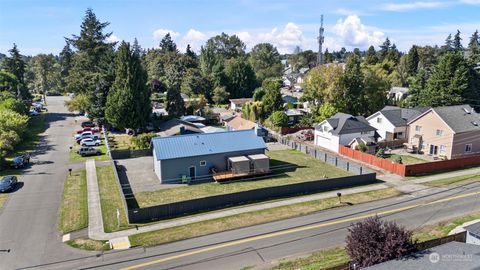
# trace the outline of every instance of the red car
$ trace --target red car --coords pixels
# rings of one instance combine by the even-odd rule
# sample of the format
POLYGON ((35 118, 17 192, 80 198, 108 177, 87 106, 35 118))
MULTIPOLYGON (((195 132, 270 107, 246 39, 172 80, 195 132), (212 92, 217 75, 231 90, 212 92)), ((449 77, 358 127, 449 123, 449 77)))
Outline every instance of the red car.
POLYGON ((302 140, 309 141, 313 141, 314 139, 314 131, 311 129, 304 129, 306 130, 301 130, 297 136, 297 138, 302 140))
POLYGON ((77 134, 81 134, 86 131, 92 131, 94 133, 99 133, 101 132, 101 128, 96 128, 86 127, 82 129, 76 131, 77 134))

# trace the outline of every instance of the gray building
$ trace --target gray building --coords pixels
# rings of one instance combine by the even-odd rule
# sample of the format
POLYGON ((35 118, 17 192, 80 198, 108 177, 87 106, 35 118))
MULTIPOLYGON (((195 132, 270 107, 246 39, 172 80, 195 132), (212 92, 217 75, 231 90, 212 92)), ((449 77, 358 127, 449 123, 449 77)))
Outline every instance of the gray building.
POLYGON ((471 244, 480 245, 480 221, 475 223, 474 223, 465 227, 464 229, 466 230, 466 243, 471 244))
POLYGON ((254 130, 243 130, 241 131, 232 131, 212 133, 194 134, 176 136, 163 138, 157 137, 152 140, 154 169, 161 183, 179 183, 187 181, 198 181, 212 178, 212 171, 219 172, 223 172, 229 170, 229 158, 234 157, 261 154, 265 153, 266 145, 263 139, 257 136, 254 130))

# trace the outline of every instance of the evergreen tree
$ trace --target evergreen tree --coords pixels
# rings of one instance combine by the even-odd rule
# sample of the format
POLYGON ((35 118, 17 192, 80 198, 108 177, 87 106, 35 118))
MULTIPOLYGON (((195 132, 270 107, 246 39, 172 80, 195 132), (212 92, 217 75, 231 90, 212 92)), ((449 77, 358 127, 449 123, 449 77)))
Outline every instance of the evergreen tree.
POLYGON ((145 56, 145 52, 138 42, 137 38, 135 37, 132 45, 132 49, 133 53, 137 55, 141 58, 143 58, 145 56))
POLYGON ((361 113, 363 110, 364 105, 363 103, 368 101, 363 100, 362 94, 364 90, 364 79, 361 67, 361 62, 360 57, 355 54, 351 54, 347 59, 345 70, 343 78, 343 82, 346 89, 346 93, 345 97, 346 99, 346 103, 349 104, 350 112, 355 115, 361 113))
POLYGON ((275 111, 279 111, 282 110, 283 104, 284 103, 282 97, 280 89, 281 87, 281 80, 273 78, 269 78, 264 81, 262 85, 262 89, 264 89, 265 93, 263 97, 262 98, 262 102, 264 107, 264 111, 270 114, 275 111))
POLYGON ((449 52, 453 50, 454 44, 454 43, 452 39, 452 35, 450 33, 445 40, 445 44, 446 45, 442 46, 442 51, 445 52, 449 52))
POLYGON ((424 92, 426 88, 429 77, 429 76, 425 69, 419 69, 415 76, 410 79, 409 86, 409 94, 408 98, 409 106, 407 107, 416 107, 420 105, 421 103, 421 95, 425 93, 424 92))
POLYGON ((416 74, 420 60, 417 48, 417 46, 413 45, 411 49, 409 51, 407 57, 407 71, 410 76, 412 76, 416 74))
POLYGON ((480 63, 480 39, 479 34, 477 29, 472 35, 471 37, 468 45, 469 59, 470 64, 475 65, 479 63, 480 63))
POLYGON ((367 51, 366 54, 365 59, 365 63, 369 65, 373 65, 378 63, 378 59, 377 54, 375 50, 374 46, 370 46, 367 51))
POLYGON ((461 33, 458 29, 457 32, 454 37, 453 44, 453 48, 456 52, 463 51, 463 47, 461 41, 462 40, 461 35, 461 33))
POLYGON ((185 55, 194 59, 198 58, 197 57, 197 56, 193 50, 191 48, 190 44, 187 44, 186 51, 185 55))
POLYGON ((333 57, 332 53, 329 52, 328 48, 327 48, 324 53, 324 63, 332 63, 333 61, 333 57))
POLYGON ((62 91, 66 92, 67 90, 67 84, 66 80, 69 75, 71 67, 72 67, 72 59, 74 54, 70 47, 70 45, 67 41, 59 56, 60 72, 60 87, 62 91))
POLYGON ((398 64, 401 56, 401 54, 396 47, 395 43, 394 45, 393 43, 389 50, 387 55, 386 59, 393 62, 395 65, 398 64))
POLYGON ((252 97, 253 92, 257 85, 257 80, 253 69, 249 63, 245 59, 241 58, 233 58, 225 62, 225 68, 224 73, 226 81, 226 89, 230 94, 230 98, 239 98, 252 97))
POLYGON ((160 49, 161 53, 174 52, 178 52, 177 49, 177 47, 175 43, 172 39, 170 33, 167 33, 164 37, 160 42, 160 49))
POLYGON ((384 60, 387 56, 391 48, 391 43, 388 37, 386 39, 380 47, 379 54, 380 58, 379 60, 380 62, 384 60))
POLYGON ((249 55, 249 61, 254 71, 260 83, 268 77, 275 77, 281 75, 282 67, 280 56, 278 52, 276 47, 269 43, 261 43, 254 46, 251 51, 249 55))
POLYGON ((458 53, 447 53, 434 68, 426 87, 425 90, 420 92, 420 105, 425 106, 445 106, 456 105, 464 103, 466 99, 478 99, 471 91, 469 68, 462 54, 458 53))
POLYGON ((150 91, 147 85, 147 75, 141 64, 140 56, 133 51, 128 43, 122 42, 118 50, 115 62, 115 80, 109 93, 107 99, 105 113, 106 120, 117 128, 124 129, 128 128, 136 130, 147 125, 150 114, 150 91))
POLYGON ((6 58, 4 66, 6 71, 12 74, 16 77, 18 82, 16 92, 17 97, 23 99, 28 99, 30 95, 27 88, 25 86, 25 63, 18 49, 16 44, 14 42, 13 48, 9 50, 10 56, 6 58))

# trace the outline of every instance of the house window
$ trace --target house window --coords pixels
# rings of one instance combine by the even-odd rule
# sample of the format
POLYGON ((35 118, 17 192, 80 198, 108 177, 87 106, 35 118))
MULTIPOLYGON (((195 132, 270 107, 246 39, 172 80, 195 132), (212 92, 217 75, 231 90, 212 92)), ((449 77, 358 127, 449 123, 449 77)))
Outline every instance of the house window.
POLYGON ((200 161, 200 166, 206 166, 206 161, 204 160, 202 161, 200 161))
POLYGON ((377 123, 382 123, 382 118, 378 117, 377 119, 377 123))
POLYGON ((465 147, 465 153, 471 153, 472 151, 472 144, 466 144, 465 147))
POLYGON ((421 129, 422 127, 418 125, 415 126, 415 131, 417 132, 421 132, 421 129))
POLYGON ((323 126, 323 131, 326 132, 328 131, 328 127, 327 126, 323 126))
POLYGON ((446 145, 440 145, 440 155, 442 155, 446 153, 446 145))
POLYGON ((436 135, 439 136, 443 136, 443 130, 441 130, 437 129, 436 131, 436 135))

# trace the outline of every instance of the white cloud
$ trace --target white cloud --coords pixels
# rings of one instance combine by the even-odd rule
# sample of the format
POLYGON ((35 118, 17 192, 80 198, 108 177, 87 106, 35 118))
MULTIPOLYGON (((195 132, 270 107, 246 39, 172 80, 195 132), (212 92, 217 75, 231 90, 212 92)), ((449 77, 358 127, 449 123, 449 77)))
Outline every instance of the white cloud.
MULTIPOLYGON (((419 2, 401 3, 388 3, 382 6, 381 8, 382 10, 393 11, 400 11, 398 12, 420 9, 428 9, 444 7, 450 4, 451 3, 446 2, 436 1, 427 2, 423 1, 417 1, 419 2)), ((468 1, 476 1, 474 0, 465 0, 468 1)))
POLYGON ((208 40, 209 36, 208 36, 204 33, 194 29, 190 29, 187 33, 182 39, 179 45, 182 50, 186 49, 186 47, 189 43, 193 51, 199 51, 201 46, 208 40))
POLYGON ((174 39, 179 36, 179 33, 168 29, 166 29, 161 28, 156 30, 153 33, 153 38, 156 40, 160 40, 169 32, 171 36, 173 40, 174 39))
POLYGON ((334 32, 338 37, 340 39, 340 43, 347 46, 358 47, 362 47, 364 48, 370 45, 379 45, 383 40, 385 36, 383 32, 376 30, 369 29, 363 24, 361 22, 360 18, 356 15, 351 15, 346 18, 338 20, 334 27, 334 32))
POLYGON ((262 31, 242 31, 235 34, 246 44, 248 49, 251 49, 254 45, 259 43, 266 42, 270 43, 277 47, 278 51, 281 53, 288 53, 293 51, 296 46, 304 48, 309 46, 308 42, 299 26, 292 22, 288 22, 284 28, 280 30, 275 27, 270 32, 262 31))
POLYGON ((109 43, 111 43, 120 42, 121 40, 120 38, 113 34, 111 35, 105 40, 109 43))

